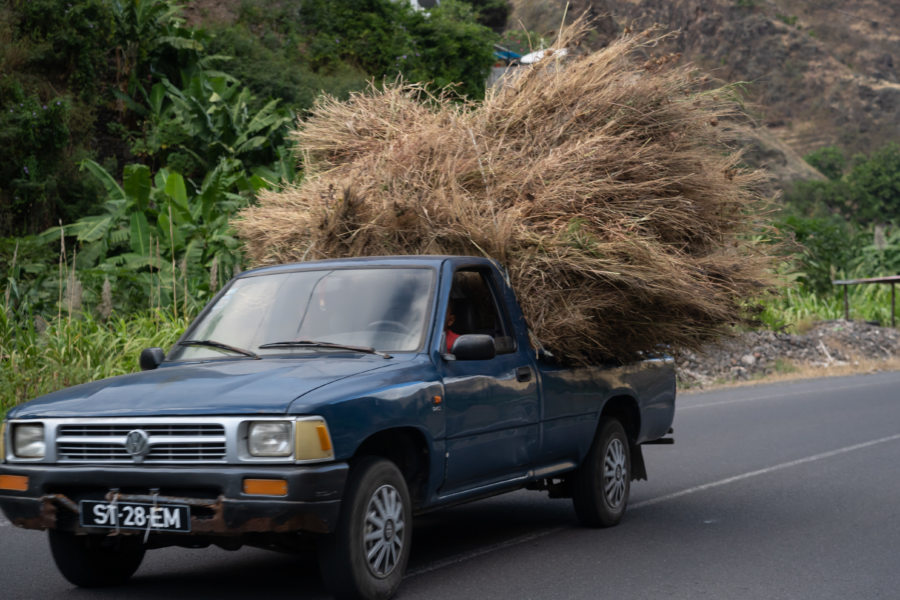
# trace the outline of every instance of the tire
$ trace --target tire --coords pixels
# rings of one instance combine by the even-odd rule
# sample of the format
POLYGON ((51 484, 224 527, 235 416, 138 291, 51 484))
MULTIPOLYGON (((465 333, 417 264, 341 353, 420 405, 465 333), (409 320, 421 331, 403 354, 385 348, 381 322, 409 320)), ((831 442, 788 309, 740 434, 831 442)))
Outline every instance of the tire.
POLYGON ((139 567, 145 554, 145 549, 140 536, 99 536, 93 535, 77 536, 72 533, 50 530, 49 537, 51 552, 57 567, 63 576, 71 583, 81 587, 102 587, 119 585, 125 583, 139 567))
POLYGON ((338 599, 384 600, 392 597, 400 586, 409 557, 412 532, 411 502, 406 483, 400 471, 392 462, 378 457, 366 457, 355 464, 350 473, 336 531, 320 540, 318 546, 320 570, 327 588, 338 599))
POLYGON ((617 419, 603 417, 599 429, 592 445, 582 464, 573 476, 572 487, 574 508, 579 521, 585 526, 598 528, 615 526, 620 522, 625 512, 630 491, 631 463, 629 443, 623 427, 617 419))

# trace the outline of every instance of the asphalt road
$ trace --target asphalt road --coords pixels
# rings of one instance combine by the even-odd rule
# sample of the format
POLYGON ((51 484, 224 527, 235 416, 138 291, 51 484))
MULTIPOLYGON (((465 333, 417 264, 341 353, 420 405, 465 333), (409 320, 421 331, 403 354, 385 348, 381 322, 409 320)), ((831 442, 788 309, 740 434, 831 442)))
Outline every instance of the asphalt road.
MULTIPOLYGON (((741 388, 679 397, 675 423, 676 445, 644 448, 651 481, 634 483, 628 513, 620 526, 606 531, 579 528, 569 501, 548 499, 544 493, 522 491, 417 518, 412 561, 399 597, 404 600, 457 598, 573 599, 620 598, 637 599, 900 599, 900 372, 741 388)), ((126 587, 98 591, 73 588, 54 568, 44 534, 16 529, 0 517, 0 598, 193 598, 327 598, 311 557, 287 556, 254 549, 236 551, 168 549, 151 551, 135 576, 126 587)))

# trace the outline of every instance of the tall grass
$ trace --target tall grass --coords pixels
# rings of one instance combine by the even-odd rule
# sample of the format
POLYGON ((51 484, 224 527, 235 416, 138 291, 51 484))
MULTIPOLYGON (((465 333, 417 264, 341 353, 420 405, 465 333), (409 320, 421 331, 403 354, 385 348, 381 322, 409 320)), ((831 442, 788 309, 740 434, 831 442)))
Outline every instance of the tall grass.
POLYGON ((59 318, 48 323, 40 318, 23 320, 13 318, 4 311, 0 311, 0 416, 19 403, 43 394, 69 386, 138 370, 138 357, 142 348, 154 346, 166 348, 172 345, 185 329, 191 319, 185 316, 173 316, 169 311, 156 310, 112 318, 104 322, 86 314, 78 318, 59 318))
MULTIPOLYGON (((802 286, 784 287, 780 293, 767 301, 760 318, 765 325, 773 329, 794 330, 806 323, 823 320, 844 319, 843 289, 835 287, 833 292, 824 294, 816 293, 802 286)), ((848 292, 850 320, 878 321, 882 326, 891 326, 891 291, 889 285, 879 284, 850 285, 848 292)))

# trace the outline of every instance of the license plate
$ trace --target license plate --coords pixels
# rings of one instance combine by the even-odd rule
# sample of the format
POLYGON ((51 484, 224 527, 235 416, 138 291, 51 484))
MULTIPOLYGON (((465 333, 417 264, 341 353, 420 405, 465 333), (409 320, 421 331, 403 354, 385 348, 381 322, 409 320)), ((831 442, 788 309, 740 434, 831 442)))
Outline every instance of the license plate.
POLYGON ((188 505, 139 503, 131 502, 111 502, 87 500, 83 500, 79 503, 81 525, 85 527, 96 527, 139 530, 183 532, 190 532, 190 510, 188 505))

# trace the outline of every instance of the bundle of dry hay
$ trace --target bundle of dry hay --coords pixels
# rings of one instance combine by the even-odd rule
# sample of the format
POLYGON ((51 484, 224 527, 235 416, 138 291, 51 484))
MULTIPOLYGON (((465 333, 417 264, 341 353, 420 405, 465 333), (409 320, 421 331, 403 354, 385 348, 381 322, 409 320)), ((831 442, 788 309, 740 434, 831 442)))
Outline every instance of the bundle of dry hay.
MULTIPOLYGON (((600 51, 579 56, 554 51, 478 104, 463 104, 402 82, 352 96, 347 102, 325 97, 294 134, 306 171, 306 179, 296 187, 260 193, 259 204, 244 210, 235 224, 253 262, 262 264, 336 257, 400 254, 458 254, 491 256, 505 265, 532 330, 545 347, 573 362, 589 362, 611 357, 627 359, 665 343, 673 350, 695 349, 746 318, 745 303, 767 286, 768 259, 752 241, 760 174, 739 169, 739 155, 722 145, 729 135, 725 123, 740 111, 727 89, 709 91, 689 67, 677 67, 664 60, 646 60, 646 53, 660 38, 646 33, 622 38, 600 51)), ((557 48, 577 40, 585 28, 581 23, 564 34, 557 48)))

